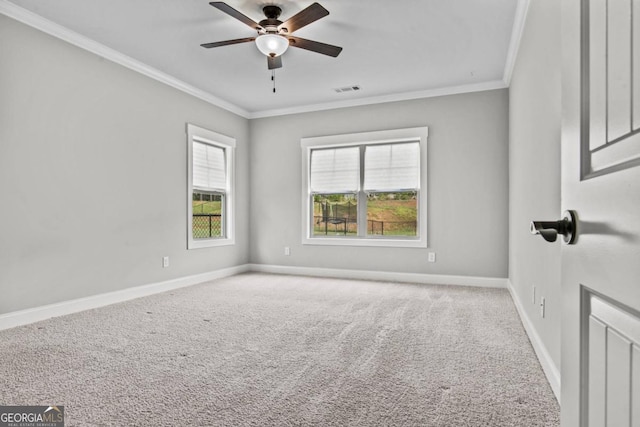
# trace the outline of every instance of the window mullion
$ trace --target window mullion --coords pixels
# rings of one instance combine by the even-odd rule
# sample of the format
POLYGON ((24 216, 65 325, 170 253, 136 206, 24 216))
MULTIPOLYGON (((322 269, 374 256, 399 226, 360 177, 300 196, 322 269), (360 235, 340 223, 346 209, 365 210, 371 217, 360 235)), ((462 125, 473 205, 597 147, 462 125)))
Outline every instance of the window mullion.
POLYGON ((367 196, 364 190, 364 178, 365 174, 364 167, 365 151, 366 147, 362 144, 360 147, 360 159, 359 166, 360 177, 358 193, 358 237, 366 237, 367 233, 367 196))

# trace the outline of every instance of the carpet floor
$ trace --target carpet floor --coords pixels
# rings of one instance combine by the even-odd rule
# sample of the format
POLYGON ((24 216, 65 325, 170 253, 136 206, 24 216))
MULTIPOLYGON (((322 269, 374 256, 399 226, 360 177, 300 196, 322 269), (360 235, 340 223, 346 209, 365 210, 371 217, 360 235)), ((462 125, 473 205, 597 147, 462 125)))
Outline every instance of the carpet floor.
POLYGON ((559 426, 559 408, 521 324, 508 291, 501 289, 421 285, 249 273, 7 330, 0 331, 0 405, 65 405, 65 426, 516 426, 559 426))

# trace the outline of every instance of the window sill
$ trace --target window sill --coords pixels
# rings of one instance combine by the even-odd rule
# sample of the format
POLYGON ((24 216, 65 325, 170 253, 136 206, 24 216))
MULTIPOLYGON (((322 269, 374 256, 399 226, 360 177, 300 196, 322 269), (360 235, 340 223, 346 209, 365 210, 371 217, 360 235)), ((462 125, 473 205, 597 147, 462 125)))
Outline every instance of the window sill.
POLYGON ((427 244, 426 239, 404 239, 382 238, 342 238, 320 237, 314 238, 305 238, 301 241, 303 245, 334 246, 345 246, 368 247, 391 247, 414 248, 427 248, 427 244))
POLYGON ((214 247, 235 245, 235 239, 212 239, 192 240, 190 239, 188 243, 188 250, 214 247))

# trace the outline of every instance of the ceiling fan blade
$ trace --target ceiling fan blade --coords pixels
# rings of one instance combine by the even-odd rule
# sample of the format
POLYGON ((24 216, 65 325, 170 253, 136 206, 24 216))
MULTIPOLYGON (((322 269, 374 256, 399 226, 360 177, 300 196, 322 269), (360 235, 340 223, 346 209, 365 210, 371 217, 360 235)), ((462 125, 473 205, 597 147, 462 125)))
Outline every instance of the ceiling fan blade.
POLYGON ((318 3, 314 3, 301 11, 279 26, 280 29, 286 28, 288 33, 290 34, 299 29, 329 14, 329 11, 319 4, 318 3))
POLYGON ((251 42, 255 40, 255 37, 247 37, 249 38, 245 38, 229 40, 224 41, 201 44, 202 47, 207 48, 213 48, 223 46, 236 44, 248 42, 251 42))
POLYGON ((283 67, 282 66, 282 61, 281 56, 272 57, 268 56, 267 58, 268 62, 268 69, 271 70, 275 69, 283 67))
POLYGON ((210 2, 209 4, 214 7, 227 14, 237 19, 247 25, 253 29, 260 29, 261 26, 250 18, 245 15, 232 7, 223 2, 210 2))
POLYGON ((294 36, 288 36, 290 42, 290 46, 296 47, 308 50, 330 56, 335 57, 339 55, 343 48, 336 46, 319 42, 301 38, 294 36))

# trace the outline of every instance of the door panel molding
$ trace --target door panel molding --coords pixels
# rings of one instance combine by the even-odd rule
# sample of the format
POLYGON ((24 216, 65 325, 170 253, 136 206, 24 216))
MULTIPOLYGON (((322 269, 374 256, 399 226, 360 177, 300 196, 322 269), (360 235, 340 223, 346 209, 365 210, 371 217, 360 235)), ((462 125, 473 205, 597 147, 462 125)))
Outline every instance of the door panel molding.
POLYGON ((583 415, 581 425, 592 427, 613 425, 630 427, 640 425, 640 411, 636 409, 640 387, 640 377, 637 373, 640 369, 640 313, 582 285, 583 314, 581 324, 582 334, 582 365, 583 391, 581 395, 583 415))
POLYGON ((640 0, 582 0, 581 34, 583 39, 581 66, 582 70, 581 92, 582 104, 581 179, 583 180, 640 165, 640 79, 638 71, 640 67, 640 0))

